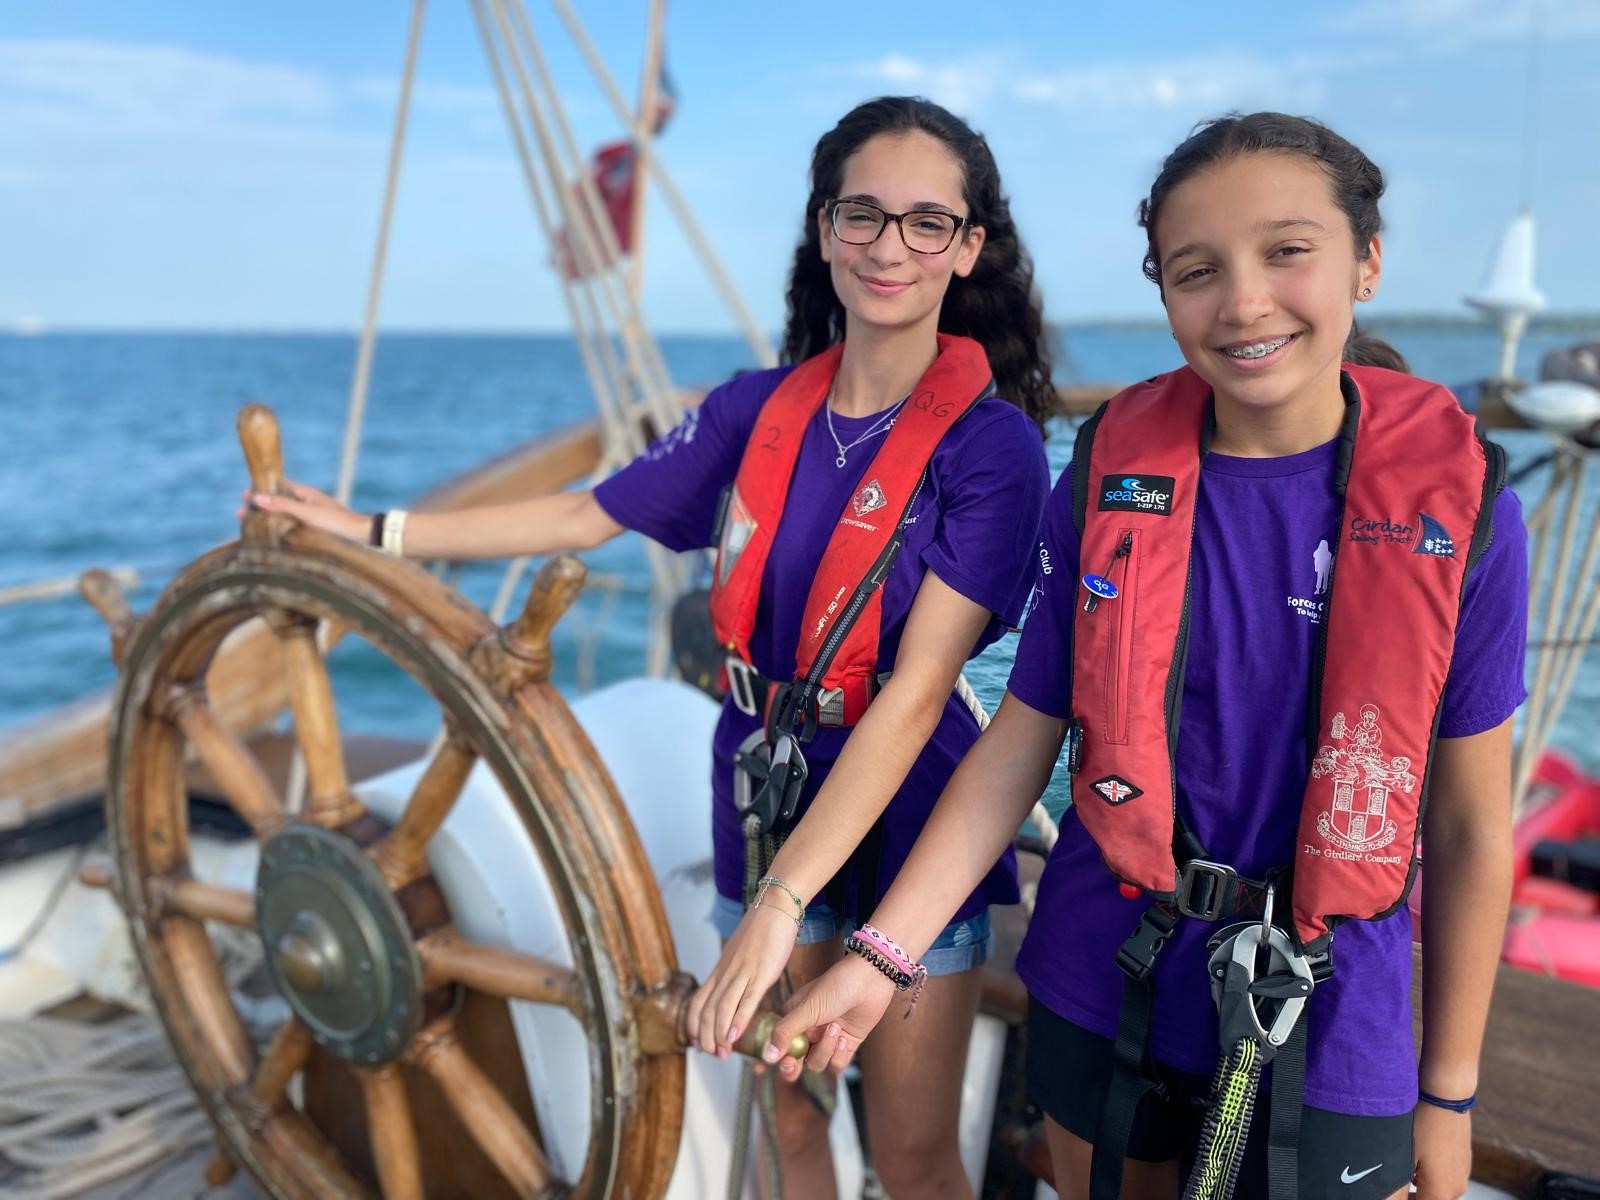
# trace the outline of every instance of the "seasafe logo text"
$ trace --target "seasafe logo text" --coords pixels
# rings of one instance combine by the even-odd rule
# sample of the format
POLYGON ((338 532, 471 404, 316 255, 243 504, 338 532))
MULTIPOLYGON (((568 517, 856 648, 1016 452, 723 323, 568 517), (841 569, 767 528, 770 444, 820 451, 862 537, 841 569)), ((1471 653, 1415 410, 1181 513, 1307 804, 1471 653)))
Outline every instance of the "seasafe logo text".
POLYGON ((1171 515, 1175 477, 1142 474, 1130 472, 1104 475, 1100 488, 1098 511, 1124 511, 1171 515))

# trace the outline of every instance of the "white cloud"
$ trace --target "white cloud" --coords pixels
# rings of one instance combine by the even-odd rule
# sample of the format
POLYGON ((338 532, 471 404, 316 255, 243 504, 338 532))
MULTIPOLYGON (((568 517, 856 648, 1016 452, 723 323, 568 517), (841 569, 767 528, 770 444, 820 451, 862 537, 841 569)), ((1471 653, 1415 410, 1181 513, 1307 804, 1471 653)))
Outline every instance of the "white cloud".
POLYGON ((273 65, 261 65, 159 45, 126 45, 76 40, 0 40, 0 106, 9 109, 19 102, 36 113, 51 113, 59 120, 108 122, 115 126, 161 123, 195 124, 242 116, 269 116, 301 119, 320 116, 334 105, 334 89, 320 76, 304 70, 273 65))
POLYGON ((1011 93, 1022 102, 1053 106, 1069 112, 1106 113, 1170 110, 1201 114, 1233 107, 1269 106, 1288 109, 1322 102, 1328 91, 1321 77, 1322 62, 1305 57, 1276 60, 1257 59, 1240 55, 1211 55, 1166 61, 1108 63, 1016 78, 1011 93))
POLYGON ((965 113, 979 107, 995 93, 1006 76, 1006 62, 999 54, 985 54, 943 63, 931 63, 896 53, 888 53, 875 60, 856 64, 845 69, 848 75, 875 82, 893 93, 923 95, 959 113, 965 113))
POLYGON ((1470 42, 1501 38, 1522 40, 1536 31, 1549 38, 1600 34, 1600 0, 1363 0, 1329 18, 1329 24, 1338 29, 1412 34, 1440 38, 1441 48, 1454 48, 1470 42))
MULTIPOLYGON (((0 40, 0 143, 19 145, 29 138, 42 145, 68 138, 90 144, 120 135, 127 143, 202 139, 282 147, 301 141, 307 148, 366 147, 386 136, 398 91, 399 77, 371 75, 347 81, 316 71, 152 44, 119 44, 78 40, 0 40)), ((419 79, 413 91, 413 109, 472 130, 501 122, 498 99, 492 89, 419 79)))

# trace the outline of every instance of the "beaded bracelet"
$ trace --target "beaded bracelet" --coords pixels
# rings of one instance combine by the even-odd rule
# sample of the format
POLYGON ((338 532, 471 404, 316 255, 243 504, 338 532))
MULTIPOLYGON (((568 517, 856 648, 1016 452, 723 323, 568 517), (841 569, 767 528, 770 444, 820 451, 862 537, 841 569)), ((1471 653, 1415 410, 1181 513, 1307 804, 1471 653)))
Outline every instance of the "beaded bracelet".
POLYGON ((1450 1100, 1436 1096, 1419 1088, 1419 1099, 1424 1102, 1436 1107, 1463 1114, 1471 1110, 1476 1105, 1476 1095, 1474 1094, 1462 1100, 1450 1100))
POLYGON ((925 966, 913 960, 897 943, 869 924, 863 924, 845 941, 845 949, 862 957, 889 979, 901 993, 911 989, 910 1005, 904 1017, 910 1017, 926 983, 928 972, 925 966))
POLYGON ((792 900, 802 917, 806 910, 806 905, 792 887, 780 877, 769 875, 757 880, 757 889, 754 903, 759 904, 762 898, 770 888, 775 886, 785 893, 792 900))

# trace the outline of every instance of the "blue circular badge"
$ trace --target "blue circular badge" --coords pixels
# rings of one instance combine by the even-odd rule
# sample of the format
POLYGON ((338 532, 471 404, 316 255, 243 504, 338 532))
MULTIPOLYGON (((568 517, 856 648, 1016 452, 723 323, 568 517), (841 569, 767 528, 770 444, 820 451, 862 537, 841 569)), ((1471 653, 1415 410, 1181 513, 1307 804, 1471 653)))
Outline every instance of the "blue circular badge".
POLYGON ((1106 599, 1117 598, 1119 589, 1107 578, 1094 574, 1085 574, 1082 579, 1086 588, 1096 596, 1106 599))

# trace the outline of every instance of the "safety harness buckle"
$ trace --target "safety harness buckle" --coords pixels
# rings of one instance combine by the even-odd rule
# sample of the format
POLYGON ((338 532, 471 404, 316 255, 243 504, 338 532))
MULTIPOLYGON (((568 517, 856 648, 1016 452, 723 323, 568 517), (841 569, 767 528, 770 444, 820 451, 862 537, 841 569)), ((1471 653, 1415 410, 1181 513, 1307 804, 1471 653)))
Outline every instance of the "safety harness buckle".
POLYGON ((1138 982, 1148 979, 1153 969, 1156 957, 1176 927, 1179 913, 1162 902, 1157 902, 1145 911, 1138 926, 1117 952, 1117 965, 1132 979, 1138 982))
POLYGON ((1230 866, 1202 859, 1192 859, 1183 865, 1176 900, 1178 911, 1186 916, 1210 922, 1227 913, 1239 875, 1230 866))
POLYGON ((724 663, 729 685, 729 695, 735 707, 747 716, 759 716, 759 708, 756 695, 756 672, 754 667, 739 656, 729 654, 724 663))

